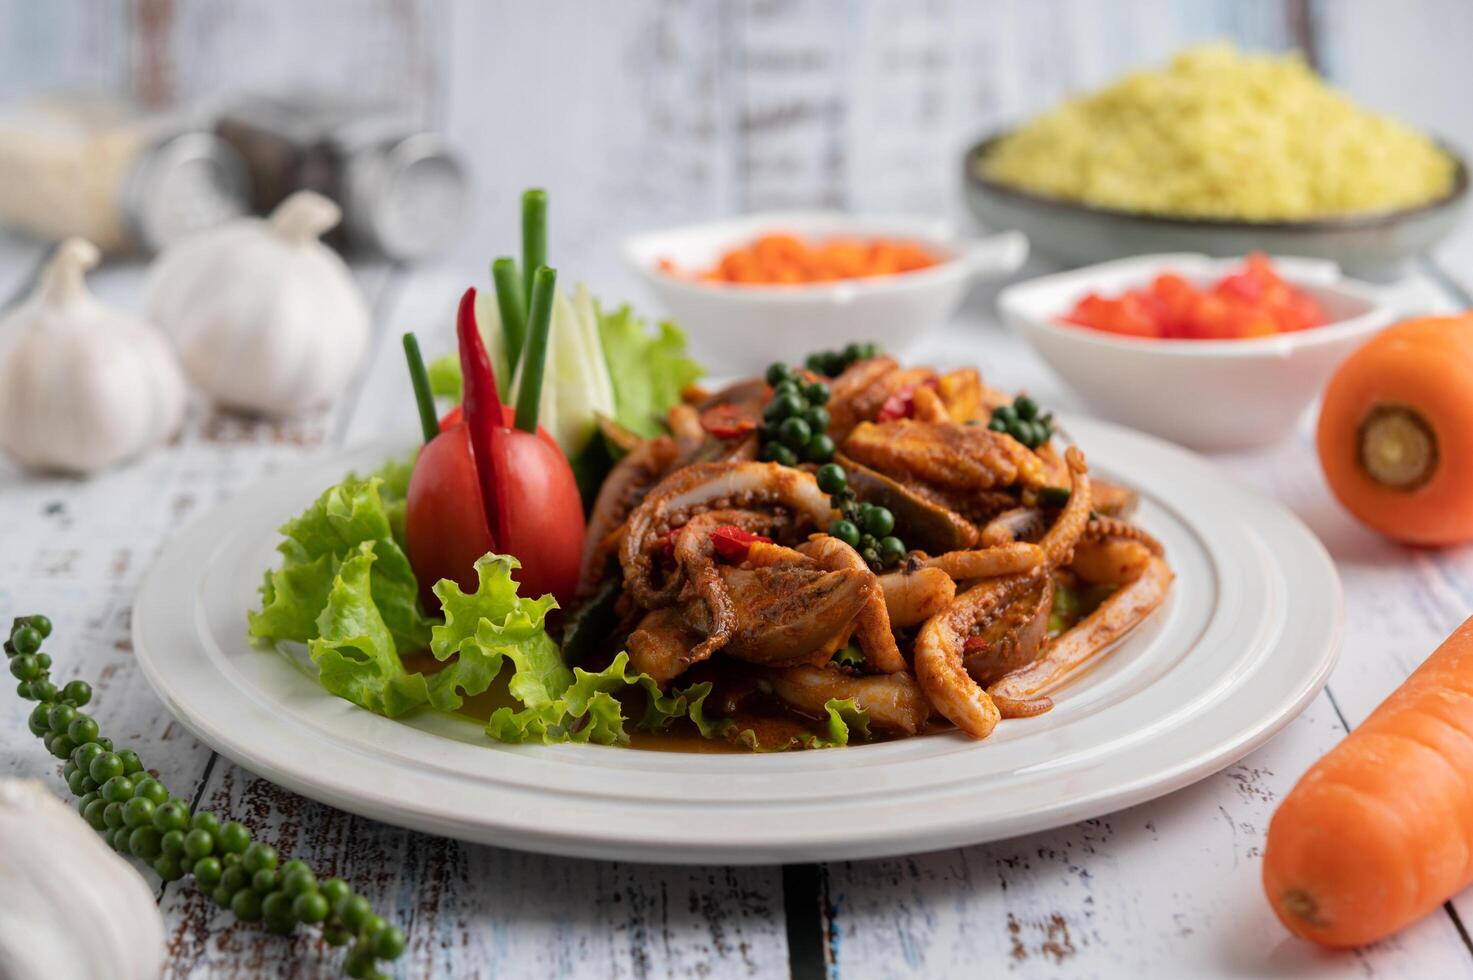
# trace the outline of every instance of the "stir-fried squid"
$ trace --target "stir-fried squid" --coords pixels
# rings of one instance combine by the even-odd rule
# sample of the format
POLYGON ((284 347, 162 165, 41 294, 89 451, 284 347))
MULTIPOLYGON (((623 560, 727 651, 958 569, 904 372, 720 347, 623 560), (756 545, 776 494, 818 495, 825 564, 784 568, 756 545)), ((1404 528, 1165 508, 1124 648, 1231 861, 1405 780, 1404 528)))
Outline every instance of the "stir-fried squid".
POLYGON ((819 722, 836 700, 864 711, 879 737, 902 737, 950 725, 975 738, 987 737, 1001 720, 1046 713, 1071 679, 1149 616, 1165 599, 1173 578, 1160 543, 1127 521, 1136 497, 1128 488, 1092 481, 1082 450, 992 420, 1010 401, 971 370, 942 373, 874 356, 853 361, 833 380, 799 372, 799 384, 827 381, 828 407, 812 416, 832 444, 825 451, 844 471, 838 484, 788 452, 751 460, 774 430, 761 430, 764 406, 775 393, 760 380, 740 382, 714 395, 695 395, 669 419, 671 434, 634 445, 604 485, 590 520, 582 583, 585 595, 607 581, 623 586, 617 602, 632 666, 665 686, 713 678, 720 692, 707 705, 718 714, 755 703, 819 722), (886 557, 878 558, 882 527, 862 539, 851 520, 856 507, 880 511, 900 538, 885 538, 886 557))

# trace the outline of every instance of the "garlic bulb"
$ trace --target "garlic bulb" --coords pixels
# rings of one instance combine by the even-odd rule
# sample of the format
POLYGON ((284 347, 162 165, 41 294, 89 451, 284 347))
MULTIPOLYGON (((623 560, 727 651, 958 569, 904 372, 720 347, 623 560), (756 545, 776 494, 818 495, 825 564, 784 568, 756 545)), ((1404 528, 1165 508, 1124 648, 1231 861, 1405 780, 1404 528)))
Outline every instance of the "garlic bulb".
POLYGON ((32 296, 0 324, 6 347, 0 358, 0 446, 24 467, 86 474, 114 464, 160 442, 178 430, 186 397, 184 380, 170 347, 146 322, 102 304, 85 289, 82 273, 98 263, 98 248, 75 237, 59 245, 32 296))
POLYGON ((147 313, 174 340, 188 377, 224 406, 272 415, 293 415, 329 402, 344 389, 359 365, 369 340, 369 310, 344 262, 317 238, 340 221, 341 212, 333 202, 311 191, 301 191, 284 200, 267 219, 239 218, 185 239, 167 248, 152 264, 145 288, 147 313))
POLYGON ((121 980, 146 980, 159 976, 165 951, 162 920, 153 894, 135 869, 110 849, 73 809, 56 799, 38 780, 0 780, 0 977, 9 980, 90 980, 105 977, 121 980))

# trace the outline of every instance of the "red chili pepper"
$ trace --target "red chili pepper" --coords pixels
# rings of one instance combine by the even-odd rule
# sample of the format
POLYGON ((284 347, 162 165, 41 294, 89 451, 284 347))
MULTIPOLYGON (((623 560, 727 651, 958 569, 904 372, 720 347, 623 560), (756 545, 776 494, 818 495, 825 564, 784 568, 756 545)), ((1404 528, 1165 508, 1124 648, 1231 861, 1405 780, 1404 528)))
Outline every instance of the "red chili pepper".
POLYGON ((503 431, 502 403, 487 351, 477 325, 474 307, 476 291, 472 286, 463 294, 457 313, 457 336, 463 379, 462 408, 478 473, 483 505, 494 541, 506 541, 505 508, 500 506, 499 475, 499 443, 503 431))
POLYGON ((701 412, 700 424, 707 433, 719 439, 734 439, 743 438, 756 430, 757 420, 749 408, 733 404, 721 404, 701 412))
POLYGON ((772 539, 761 535, 754 534, 734 525, 727 525, 716 528, 711 534, 712 543, 718 555, 728 562, 736 564, 746 560, 749 555, 751 546, 756 543, 772 543, 772 539))

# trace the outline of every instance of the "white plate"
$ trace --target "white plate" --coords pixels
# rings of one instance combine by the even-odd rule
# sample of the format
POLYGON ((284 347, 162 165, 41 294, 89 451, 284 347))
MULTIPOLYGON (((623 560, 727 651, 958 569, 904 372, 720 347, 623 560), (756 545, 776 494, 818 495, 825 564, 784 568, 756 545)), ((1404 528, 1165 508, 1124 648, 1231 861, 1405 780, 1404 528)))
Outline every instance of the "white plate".
POLYGON ((953 732, 873 745, 769 755, 690 755, 594 746, 501 745, 487 740, 475 723, 429 713, 393 722, 326 694, 288 658, 248 644, 245 623, 264 569, 275 562, 275 528, 350 469, 375 467, 388 453, 382 446, 341 455, 267 482, 221 507, 174 539, 144 581, 132 618, 136 657, 169 710, 198 737, 237 763, 296 792, 355 813, 435 834, 550 853, 630 860, 747 863, 865 858, 994 840, 1089 818, 1169 792, 1230 764, 1260 745, 1298 713, 1321 688, 1338 651, 1344 604, 1335 568, 1317 539, 1282 506, 1234 485, 1202 459, 1163 442, 1099 422, 1070 418, 1065 425, 1102 470, 1141 491, 1140 522, 1164 542, 1178 578, 1167 604, 1102 663, 1057 693, 1055 710, 1036 718, 1004 721, 985 742, 953 732))

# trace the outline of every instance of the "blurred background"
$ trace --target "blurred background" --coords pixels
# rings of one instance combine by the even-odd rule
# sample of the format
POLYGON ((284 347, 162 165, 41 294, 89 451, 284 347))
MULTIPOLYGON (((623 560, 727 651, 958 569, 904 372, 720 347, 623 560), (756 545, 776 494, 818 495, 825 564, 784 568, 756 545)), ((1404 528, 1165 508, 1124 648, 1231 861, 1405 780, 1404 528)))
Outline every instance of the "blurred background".
MULTIPOLYGON (((634 230, 755 209, 802 205, 962 216, 960 155, 977 136, 1050 107, 1067 94, 1100 86, 1132 67, 1161 63, 1190 42, 1224 37, 1252 50, 1300 49, 1329 80, 1365 106, 1392 114, 1466 149, 1473 144, 1473 118, 1465 101, 1473 79, 1466 43, 1473 38, 1473 5, 1462 0, 1117 0, 1108 4, 1077 0, 630 0, 618 4, 468 0, 48 0, 0 0, 0 103, 58 90, 112 93, 152 108, 195 107, 248 92, 311 91, 364 98, 401 110, 413 125, 438 133, 463 164, 472 196, 463 231, 435 262, 475 270, 509 245, 521 188, 540 184, 551 191, 554 256, 592 283, 619 294, 627 286, 612 245, 634 230)), ((1467 233, 1443 249, 1456 256, 1467 233)))

